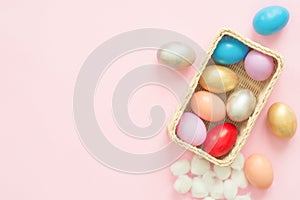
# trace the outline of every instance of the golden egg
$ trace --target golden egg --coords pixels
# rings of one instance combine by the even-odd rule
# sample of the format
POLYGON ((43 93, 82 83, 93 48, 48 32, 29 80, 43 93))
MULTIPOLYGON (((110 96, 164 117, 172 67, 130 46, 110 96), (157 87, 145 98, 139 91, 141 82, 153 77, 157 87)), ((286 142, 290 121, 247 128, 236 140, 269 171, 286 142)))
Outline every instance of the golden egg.
POLYGON ((202 87, 207 90, 214 93, 222 93, 227 92, 235 88, 238 84, 238 78, 235 72, 230 69, 229 68, 218 65, 212 65, 207 67, 206 67, 202 74, 202 75, 199 82, 202 87))
POLYGON ((267 121, 268 119, 268 124, 272 132, 277 136, 281 138, 289 138, 293 137, 296 132, 297 126, 297 119, 295 114, 291 108, 285 104, 283 103, 275 103, 269 108, 268 113, 267 121))

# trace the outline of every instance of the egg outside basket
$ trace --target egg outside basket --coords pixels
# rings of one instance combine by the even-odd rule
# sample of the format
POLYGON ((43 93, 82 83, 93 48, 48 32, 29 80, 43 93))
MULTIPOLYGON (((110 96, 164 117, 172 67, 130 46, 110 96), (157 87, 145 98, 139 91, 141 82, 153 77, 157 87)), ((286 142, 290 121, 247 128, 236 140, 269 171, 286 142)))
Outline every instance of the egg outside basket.
MULTIPOLYGON (((169 135, 172 140, 179 145, 203 157, 212 163, 221 166, 229 166, 235 159, 243 147, 255 123, 267 100, 271 92, 283 69, 283 58, 277 53, 252 41, 229 29, 222 29, 214 40, 210 49, 208 52, 207 56, 202 63, 199 69, 196 73, 190 84, 186 95, 181 104, 177 108, 168 126, 169 135), (204 69, 212 59, 211 57, 220 40, 221 40, 223 36, 230 36, 242 42, 250 48, 272 57, 274 62, 274 71, 270 78, 261 82, 251 79, 246 73, 244 69, 244 62, 243 60, 238 63, 226 66, 236 72, 239 79, 239 83, 236 89, 243 88, 250 89, 255 95, 257 99, 257 103, 254 112, 246 121, 240 122, 232 122, 226 115, 225 121, 235 124, 239 132, 237 140, 234 146, 228 154, 220 158, 216 158, 210 155, 199 147, 192 146, 178 138, 176 134, 176 127, 184 111, 190 111, 189 102, 192 96, 195 91, 203 90, 198 83, 201 75, 204 69)), ((207 128, 211 128, 212 124, 204 121, 207 128)), ((226 96, 230 95, 230 91, 224 95, 226 96)))

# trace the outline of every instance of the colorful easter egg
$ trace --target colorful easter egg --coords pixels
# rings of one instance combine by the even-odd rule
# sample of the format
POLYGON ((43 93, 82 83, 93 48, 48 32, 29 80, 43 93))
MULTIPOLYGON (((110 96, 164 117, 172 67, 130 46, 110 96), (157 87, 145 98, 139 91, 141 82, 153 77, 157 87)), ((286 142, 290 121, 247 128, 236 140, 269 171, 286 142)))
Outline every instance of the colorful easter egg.
POLYGON ((263 81, 269 78, 273 72, 274 70, 274 63, 273 58, 269 56, 255 50, 251 50, 247 55, 245 58, 244 65, 246 71, 249 76, 253 79, 257 81, 263 81))
POLYGON ((230 91, 235 88, 238 84, 238 78, 235 72, 230 69, 229 68, 218 65, 212 65, 206 67, 202 74, 199 82, 202 87, 207 90, 214 93, 222 93, 230 91))
POLYGON ((205 125, 201 119, 197 116, 194 114, 190 112, 184 112, 177 126, 176 131, 178 137, 185 142, 194 146, 198 146, 202 144, 206 138, 206 135, 207 131, 205 125))
POLYGON ((271 35, 278 32, 285 27, 289 19, 289 13, 287 9, 283 7, 279 6, 270 6, 264 8, 259 11, 258 11, 253 20, 253 26, 256 32, 262 35, 271 35))
POLYGON ((171 42, 162 46, 157 52, 157 58, 160 63, 179 69, 185 68, 191 66, 194 62, 196 58, 196 54, 194 50, 189 46, 180 42, 171 42))
POLYGON ((247 89, 241 89, 234 91, 229 97, 227 101, 226 108, 228 117, 233 121, 238 122, 244 121, 245 120, 249 118, 249 117, 253 112, 255 108, 256 104, 256 98, 251 90, 247 89))
POLYGON ((236 141, 238 135, 238 131, 234 124, 228 123, 223 123, 225 124, 220 124, 215 127, 208 132, 207 135, 206 139, 203 145, 206 152, 215 157, 220 157, 227 154, 232 148, 234 145, 236 141))
POLYGON ((224 36, 219 42, 212 56, 213 60, 219 64, 225 64, 223 65, 229 64, 233 64, 238 62, 242 60, 246 55, 249 49, 245 44, 238 40, 232 37, 228 36, 224 36))
POLYGON ((190 102, 190 106, 193 112, 201 118, 207 121, 216 122, 224 119, 226 115, 226 109, 225 104, 222 100, 221 98, 214 94, 206 91, 199 91, 195 93, 194 93, 192 97, 190 102))

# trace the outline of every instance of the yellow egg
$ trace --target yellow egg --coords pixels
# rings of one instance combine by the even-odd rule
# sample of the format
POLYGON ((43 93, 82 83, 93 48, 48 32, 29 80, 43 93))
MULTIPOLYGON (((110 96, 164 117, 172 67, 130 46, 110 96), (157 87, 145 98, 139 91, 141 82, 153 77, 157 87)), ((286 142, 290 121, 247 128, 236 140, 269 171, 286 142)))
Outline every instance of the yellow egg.
POLYGON ((235 72, 230 69, 229 68, 217 65, 212 65, 207 67, 206 67, 202 74, 202 75, 199 82, 202 87, 207 90, 214 93, 222 93, 227 92, 235 88, 238 84, 238 78, 235 72))
POLYGON ((265 189, 269 188, 272 184, 274 178, 272 165, 270 161, 264 156, 260 154, 253 154, 245 160, 244 172, 246 177, 250 184, 259 189, 265 189))
POLYGON ((281 138, 289 138, 293 137, 296 132, 297 126, 297 119, 295 114, 291 108, 285 104, 281 103, 275 103, 269 108, 268 113, 268 124, 272 132, 277 136, 281 138))

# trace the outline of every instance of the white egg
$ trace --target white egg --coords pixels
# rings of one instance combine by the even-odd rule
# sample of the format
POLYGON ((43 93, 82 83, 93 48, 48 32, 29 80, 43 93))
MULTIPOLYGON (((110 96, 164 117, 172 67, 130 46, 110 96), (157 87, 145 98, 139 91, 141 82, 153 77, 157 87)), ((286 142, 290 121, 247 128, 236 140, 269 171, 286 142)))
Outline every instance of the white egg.
POLYGON ((234 169, 238 170, 242 170, 244 166, 245 161, 244 156, 240 153, 232 164, 231 167, 234 169))
POLYGON ((232 173, 231 178, 234 183, 235 181, 235 184, 239 187, 243 189, 247 187, 248 186, 248 182, 245 175, 243 170, 233 170, 232 173))
POLYGON ((231 168, 229 167, 223 167, 215 165, 214 166, 214 171, 216 175, 216 177, 220 179, 220 180, 224 180, 228 178, 229 178, 229 177, 231 173, 231 168))
POLYGON ((191 192, 192 192, 192 197, 197 198, 203 198, 207 196, 208 194, 208 192, 205 184, 203 180, 199 177, 195 177, 193 180, 191 192))
POLYGON ((192 160, 191 163, 191 173, 195 175, 203 175, 208 171, 210 170, 210 163, 206 160, 195 155, 192 160))
POLYGON ((172 165, 170 169, 173 174, 173 175, 177 176, 187 174, 190 170, 190 164, 188 160, 187 159, 183 159, 181 160, 180 160, 176 162, 172 165))
POLYGON ((227 199, 231 200, 235 198, 238 192, 238 188, 234 182, 232 180, 228 179, 229 180, 224 181, 224 197, 227 199))
POLYGON ((223 181, 218 179, 216 179, 214 183, 210 192, 211 197, 213 197, 215 199, 223 199, 224 197, 224 190, 223 181))
POLYGON ((191 188, 192 187, 193 181, 189 176, 185 175, 182 175, 178 177, 173 186, 174 186, 175 191, 179 192, 177 193, 183 194, 187 193, 191 188))

